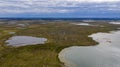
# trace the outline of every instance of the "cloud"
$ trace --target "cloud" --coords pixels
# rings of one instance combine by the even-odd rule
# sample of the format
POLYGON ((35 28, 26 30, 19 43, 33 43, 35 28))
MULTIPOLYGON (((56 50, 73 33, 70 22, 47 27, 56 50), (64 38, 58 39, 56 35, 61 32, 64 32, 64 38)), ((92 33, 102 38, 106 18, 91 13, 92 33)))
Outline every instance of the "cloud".
POLYGON ((84 10, 91 10, 89 9, 94 10, 116 10, 116 11, 120 10, 119 8, 120 4, 119 6, 120 1, 118 0, 18 0, 20 1, 16 0, 0 0, 0 13, 67 13, 79 11, 81 10, 79 9, 84 10))
POLYGON ((86 2, 93 3, 97 3, 110 2, 119 2, 120 0, 73 0, 71 1, 83 2, 81 3, 85 2, 86 4, 86 2))

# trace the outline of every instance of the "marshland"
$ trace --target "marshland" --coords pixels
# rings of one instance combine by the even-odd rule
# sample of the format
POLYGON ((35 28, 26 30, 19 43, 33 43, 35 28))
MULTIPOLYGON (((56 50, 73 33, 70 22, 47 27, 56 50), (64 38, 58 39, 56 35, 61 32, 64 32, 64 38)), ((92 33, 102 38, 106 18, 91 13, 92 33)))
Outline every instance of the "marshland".
MULTIPOLYGON (((63 64, 58 57, 59 53, 65 48, 67 48, 73 46, 82 46, 86 47, 91 46, 97 46, 98 44, 98 42, 97 42, 90 37, 88 37, 89 35, 100 32, 108 33, 111 31, 115 31, 119 30, 120 26, 120 24, 118 24, 119 21, 114 21, 98 20, 86 22, 80 20, 80 21, 61 20, 58 21, 54 20, 1 20, 0 23, 0 67, 62 67, 64 66, 64 62, 63 64), (8 44, 6 41, 15 36, 29 36, 27 37, 29 38, 18 39, 16 40, 20 40, 23 42, 20 42, 18 47, 16 47, 15 48, 14 43, 9 43, 12 45, 8 45, 8 44), (45 38, 46 39, 44 43, 28 43, 28 44, 23 46, 22 44, 26 42, 24 42, 21 40, 26 39, 23 41, 28 41, 30 39, 29 37, 41 38, 45 38), (109 22, 116 22, 118 23, 116 24, 112 24, 109 22), (82 25, 77 25, 75 24, 79 24, 82 23, 82 25), (88 25, 83 25, 86 24, 88 25), (89 25, 90 23, 90 27, 89 25), (21 47, 20 45, 21 44, 21 47)), ((34 39, 35 41, 33 42, 36 42, 36 40, 34 39)), ((13 42, 12 40, 11 42, 13 42)))

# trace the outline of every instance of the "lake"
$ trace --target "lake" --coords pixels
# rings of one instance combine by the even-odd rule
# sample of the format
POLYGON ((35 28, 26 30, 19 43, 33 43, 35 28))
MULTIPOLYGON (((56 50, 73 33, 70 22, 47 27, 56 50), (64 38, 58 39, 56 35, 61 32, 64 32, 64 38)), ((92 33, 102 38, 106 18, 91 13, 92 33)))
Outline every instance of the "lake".
POLYGON ((29 36, 14 36, 10 38, 8 38, 10 39, 6 41, 7 45, 10 46, 19 46, 32 45, 40 44, 44 44, 47 40, 46 38, 41 38, 29 36))
POLYGON ((116 25, 120 24, 120 22, 108 22, 111 24, 116 24, 116 25))
POLYGON ((94 38, 92 39, 99 43, 97 46, 90 46, 86 47, 82 46, 75 46, 63 49, 59 54, 59 57, 60 61, 64 63, 66 67, 120 67, 120 31, 113 31, 109 33, 96 33, 89 36, 90 37, 94 38))
POLYGON ((87 26, 91 26, 91 24, 87 23, 73 23, 71 24, 78 25, 87 26))

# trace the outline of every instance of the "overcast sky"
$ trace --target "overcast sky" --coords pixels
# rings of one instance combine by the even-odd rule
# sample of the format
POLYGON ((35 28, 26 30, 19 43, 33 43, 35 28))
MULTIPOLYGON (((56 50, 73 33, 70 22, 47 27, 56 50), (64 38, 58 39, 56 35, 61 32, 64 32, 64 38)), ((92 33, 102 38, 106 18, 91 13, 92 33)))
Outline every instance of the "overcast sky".
POLYGON ((65 18, 63 17, 68 18, 66 17, 70 18, 70 17, 74 18, 78 18, 80 17, 85 18, 85 17, 89 18, 93 17, 108 18, 120 18, 120 0, 0 0, 0 17, 41 17, 39 18, 44 17, 53 17, 57 18, 58 17, 65 18))

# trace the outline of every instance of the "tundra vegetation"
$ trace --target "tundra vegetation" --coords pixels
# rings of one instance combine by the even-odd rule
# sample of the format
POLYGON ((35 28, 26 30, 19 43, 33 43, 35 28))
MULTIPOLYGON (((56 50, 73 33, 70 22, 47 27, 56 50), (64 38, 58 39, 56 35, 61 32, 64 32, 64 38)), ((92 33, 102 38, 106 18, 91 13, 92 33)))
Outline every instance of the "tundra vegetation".
POLYGON ((58 53, 63 49, 67 47, 74 46, 94 46, 98 43, 91 39, 93 38, 88 37, 88 35, 90 35, 94 33, 101 32, 108 32, 112 30, 117 30, 120 26, 120 25, 117 25, 109 24, 104 21, 99 21, 99 23, 95 22, 91 22, 90 24, 96 25, 98 26, 89 26, 75 25, 70 23, 77 23, 81 22, 84 23, 81 21, 49 21, 31 20, 23 20, 21 21, 13 21, 17 23, 11 23, 7 21, 1 21, 6 23, 0 24, 0 67, 62 67, 63 65, 64 64, 60 62, 58 58, 58 53), (10 46, 6 46, 8 45, 4 42, 13 36, 28 36, 43 37, 48 39, 48 41, 43 45, 38 44, 36 45, 30 45, 18 47, 10 46), (14 34, 9 34, 9 32, 17 32, 14 34), (21 27, 20 24, 22 25, 21 27), (21 24, 26 24, 24 25, 21 24))

